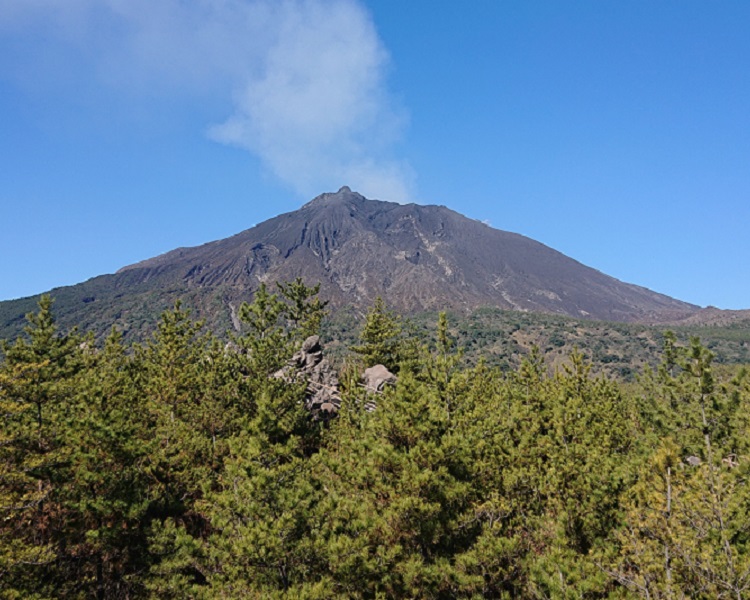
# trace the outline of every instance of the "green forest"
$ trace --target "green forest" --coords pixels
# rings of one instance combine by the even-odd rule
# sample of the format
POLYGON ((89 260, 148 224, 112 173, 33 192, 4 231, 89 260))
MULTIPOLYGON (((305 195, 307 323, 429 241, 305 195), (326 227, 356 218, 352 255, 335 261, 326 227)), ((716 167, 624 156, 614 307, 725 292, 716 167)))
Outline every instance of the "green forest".
POLYGON ((575 348, 552 366, 536 350, 504 368, 479 358, 467 361, 445 314, 438 315, 428 342, 412 334, 403 320, 378 301, 372 306, 347 357, 339 363, 341 405, 335 418, 313 418, 305 407, 306 382, 273 377, 309 336, 319 331, 327 306, 299 280, 270 289, 263 287, 238 310, 243 329, 228 342, 215 336, 178 303, 164 314, 148 341, 126 344, 115 327, 105 341, 56 326, 52 300, 44 295, 19 339, 3 342, 0 351, 0 597, 8 599, 85 598, 317 598, 732 599, 750 598, 750 371, 742 365, 718 365, 697 337, 685 343, 666 331, 658 366, 641 365, 628 381, 600 371, 575 348), (359 384, 363 368, 381 363, 397 375, 396 383, 375 394, 359 384))

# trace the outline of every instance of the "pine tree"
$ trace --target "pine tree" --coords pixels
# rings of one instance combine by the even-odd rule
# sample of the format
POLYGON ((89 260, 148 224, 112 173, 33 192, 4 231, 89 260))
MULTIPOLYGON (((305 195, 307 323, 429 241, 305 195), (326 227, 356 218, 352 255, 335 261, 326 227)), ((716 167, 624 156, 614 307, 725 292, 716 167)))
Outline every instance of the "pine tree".
POLYGON ((150 499, 148 493, 149 482, 143 470, 148 446, 144 444, 147 406, 132 384, 132 364, 123 347, 121 334, 113 330, 101 351, 86 353, 84 368, 78 382, 74 400, 70 405, 65 418, 66 443, 69 449, 66 475, 55 494, 65 514, 65 566, 55 590, 61 596, 83 595, 98 598, 132 597, 142 591, 142 583, 134 580, 134 576, 144 571, 150 562, 147 546, 147 528, 150 499))
POLYGON ((378 296, 366 317, 365 323, 360 334, 360 345, 355 346, 351 349, 361 356, 366 367, 370 367, 380 363, 393 372, 398 372, 399 364, 403 357, 401 351, 401 344, 402 324, 399 318, 391 311, 387 309, 382 298, 378 296))
POLYGON ((712 355, 693 338, 689 350, 672 347, 657 375, 646 378, 645 416, 659 416, 653 422, 657 433, 669 432, 669 438, 656 448, 629 501, 626 523, 619 534, 621 560, 611 572, 627 587, 644 598, 744 598, 750 589, 750 557, 746 542, 750 531, 746 516, 750 498, 741 469, 736 468, 745 458, 739 455, 731 434, 732 412, 741 406, 740 396, 726 395, 731 388, 716 384, 711 366, 712 355))
POLYGON ((281 321, 286 309, 285 303, 275 294, 269 292, 264 283, 254 294, 253 303, 242 303, 239 312, 239 316, 246 330, 242 336, 233 338, 240 350, 247 377, 262 381, 282 366, 292 353, 293 346, 281 321))
POLYGON ((240 597, 274 597, 297 590, 305 584, 313 553, 310 547, 310 532, 315 526, 313 510, 321 492, 312 481, 309 454, 314 451, 317 426, 310 420, 303 403, 304 386, 288 384, 281 380, 268 379, 263 385, 254 387, 254 409, 239 432, 229 440, 229 451, 216 490, 209 492, 201 509, 208 515, 213 532, 204 549, 210 595, 240 597))
POLYGON ((296 338, 303 340, 310 336, 319 334, 322 321, 326 314, 327 301, 321 301, 317 296, 320 289, 320 282, 311 288, 305 285, 301 277, 297 277, 294 282, 284 283, 276 283, 282 298, 286 303, 283 313, 288 323, 288 329, 296 338))
POLYGON ((0 596, 11 598, 20 598, 31 593, 36 585, 36 569, 51 563, 55 557, 54 545, 49 537, 37 535, 36 526, 38 516, 51 488, 51 483, 39 477, 36 470, 45 463, 45 456, 26 452, 31 425, 26 413, 30 412, 19 399, 23 394, 22 390, 30 388, 36 376, 29 367, 5 365, 0 374, 0 413, 4 416, 0 428, 0 596))
POLYGON ((58 494, 68 475, 67 470, 71 447, 67 438, 66 419, 76 387, 77 377, 83 363, 82 339, 75 332, 66 335, 58 332, 51 309, 53 300, 46 295, 40 298, 38 312, 27 315, 28 324, 25 330, 25 337, 20 337, 12 344, 2 342, 4 360, 0 368, 0 402, 4 411, 0 432, 0 468, 2 472, 0 495, 2 506, 0 568, 13 575, 2 579, 0 587, 9 586, 8 595, 26 596, 51 594, 55 587, 55 570, 50 567, 63 559, 67 524, 65 512, 58 494))
POLYGON ((441 358, 423 356, 420 368, 401 371, 397 385, 380 396, 376 410, 371 413, 363 412, 362 389, 351 388, 320 456, 320 480, 327 492, 322 501, 324 553, 328 576, 338 598, 412 597, 455 598, 468 580, 476 581, 477 577, 456 569, 451 558, 469 547, 476 529, 468 512, 471 499, 471 490, 468 447, 460 435, 453 435, 451 420, 461 414, 460 402, 450 408, 443 393, 457 388, 454 378, 463 378, 449 369, 441 358))
POLYGON ((163 596, 189 592, 205 596, 262 597, 319 593, 318 598, 330 597, 316 583, 310 584, 312 553, 310 535, 315 526, 314 509, 321 493, 311 476, 311 465, 319 443, 320 426, 312 421, 304 406, 305 385, 288 382, 272 375, 288 360, 304 336, 316 332, 323 314, 323 305, 315 297, 318 288, 308 288, 299 280, 280 286, 281 297, 260 286, 251 304, 243 304, 239 314, 246 326, 246 332, 235 340, 239 351, 228 354, 239 379, 238 402, 242 410, 226 443, 227 451, 215 484, 206 490, 205 498, 197 504, 197 509, 207 518, 210 530, 199 546, 177 555, 177 566, 192 563, 205 576, 205 586, 197 588, 188 581, 173 578, 168 587, 152 588, 163 596))
POLYGON ((198 556, 201 544, 210 534, 209 517, 201 507, 205 494, 217 487, 224 460, 229 453, 229 439, 242 427, 242 414, 250 408, 241 400, 239 373, 234 360, 211 336, 202 334, 202 322, 193 322, 178 302, 173 310, 165 312, 152 340, 136 354, 136 367, 140 391, 147 400, 144 410, 147 416, 147 427, 143 429, 141 442, 148 450, 144 455, 141 467, 149 479, 149 547, 154 559, 146 584, 151 592, 160 597, 183 597, 204 584, 206 577, 200 566, 198 556))

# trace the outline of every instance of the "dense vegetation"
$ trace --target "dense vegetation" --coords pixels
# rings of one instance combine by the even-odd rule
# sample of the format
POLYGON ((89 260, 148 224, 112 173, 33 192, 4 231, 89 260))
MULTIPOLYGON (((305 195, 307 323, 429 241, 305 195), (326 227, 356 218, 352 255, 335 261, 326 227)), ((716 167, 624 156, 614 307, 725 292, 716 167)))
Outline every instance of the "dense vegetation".
MULTIPOLYGON (((604 322, 551 314, 505 310, 494 307, 483 307, 467 313, 448 312, 450 333, 463 350, 463 363, 475 366, 479 360, 507 371, 517 370, 533 348, 537 347, 547 365, 560 367, 575 349, 583 354, 595 373, 622 380, 633 380, 646 367, 656 367, 661 359, 665 325, 604 322)), ((156 329, 161 313, 172 308, 177 300, 205 325, 202 331, 209 331, 224 342, 228 341, 227 330, 233 329, 232 313, 241 303, 227 300, 237 295, 237 290, 219 286, 210 293, 200 288, 186 291, 177 287, 152 289, 134 283, 125 290, 112 289, 114 276, 100 276, 77 286, 54 289, 56 321, 63 330, 77 327, 80 332, 93 333, 97 344, 102 345, 113 327, 117 327, 126 346, 147 342, 156 329), (86 293, 84 300, 94 298, 82 312, 80 296, 86 293), (114 295, 116 300, 107 300, 107 294, 114 295)), ((750 364, 750 320, 739 318, 720 326, 669 324, 681 345, 689 345, 691 337, 700 337, 702 342, 713 354, 716 364, 750 364)), ((364 312, 361 307, 343 306, 330 311, 320 325, 329 357, 340 364, 345 361, 363 325, 364 312)), ((0 302, 0 339, 16 339, 26 325, 25 314, 35 310, 38 298, 29 298, 0 302)), ((409 313, 405 326, 411 337, 434 347, 437 312, 409 313)))
POLYGON ((409 328, 379 302, 371 309, 355 349, 358 360, 350 360, 340 373, 342 404, 337 419, 313 421, 303 407, 305 386, 273 377, 306 336, 319 329, 324 307, 299 280, 271 292, 263 288, 238 311, 245 329, 228 344, 205 332, 180 305, 164 313, 156 333, 143 345, 126 345, 115 329, 102 345, 74 331, 58 332, 47 296, 29 317, 25 335, 3 346, 0 381, 0 594, 4 598, 741 598, 750 597, 750 491, 747 484, 750 449, 750 372, 738 366, 712 367, 712 353, 696 339, 683 346, 672 333, 664 335, 661 363, 628 383, 592 373, 592 364, 573 350, 553 373, 534 350, 515 366, 463 360, 445 315, 439 315, 429 346, 409 334, 409 328), (371 397, 357 382, 361 367, 381 361, 398 372, 398 383, 376 397, 377 409, 364 410, 371 397))
MULTIPOLYGON (((573 352, 580 352, 591 366, 594 373, 621 380, 633 380, 647 367, 656 368, 661 361, 664 342, 664 327, 630 323, 601 322, 548 314, 514 311, 485 307, 466 314, 448 313, 451 334, 462 351, 462 363, 475 366, 480 360, 491 366, 498 366, 504 371, 517 370, 534 349, 538 351, 546 364, 553 368, 562 366, 573 352)), ((670 326, 679 344, 689 347, 691 338, 698 336, 714 356, 714 364, 750 365, 750 321, 738 321, 724 326, 670 326)), ((340 310, 323 321, 323 335, 329 341, 328 348, 337 358, 346 357, 362 326, 361 318, 351 311, 340 310)), ((434 347, 438 313, 418 313, 403 319, 410 336, 434 347)))

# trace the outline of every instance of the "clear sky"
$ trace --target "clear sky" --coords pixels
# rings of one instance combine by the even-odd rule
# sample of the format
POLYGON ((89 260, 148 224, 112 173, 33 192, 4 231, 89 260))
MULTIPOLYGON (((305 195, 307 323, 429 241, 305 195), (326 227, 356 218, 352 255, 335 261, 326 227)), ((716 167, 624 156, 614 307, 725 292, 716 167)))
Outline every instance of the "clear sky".
POLYGON ((169 250, 226 237, 280 213, 294 210, 317 194, 347 185, 371 198, 443 205, 498 228, 525 234, 609 275, 697 304, 750 309, 750 1, 638 0, 475 0, 467 1, 407 0, 0 0, 0 299, 20 297, 79 282, 169 250))

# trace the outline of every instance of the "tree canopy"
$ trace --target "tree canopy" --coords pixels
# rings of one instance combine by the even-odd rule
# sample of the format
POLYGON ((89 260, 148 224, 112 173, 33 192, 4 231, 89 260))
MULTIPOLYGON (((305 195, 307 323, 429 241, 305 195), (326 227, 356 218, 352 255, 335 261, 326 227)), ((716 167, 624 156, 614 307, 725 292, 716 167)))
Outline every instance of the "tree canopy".
POLYGON ((439 316, 432 345, 411 338, 401 319, 378 301, 368 313, 348 367, 342 372, 338 419, 314 420, 305 408, 306 383, 274 376, 310 334, 317 334, 325 309, 314 288, 298 280, 270 290, 264 286, 238 312, 244 328, 227 344, 206 332, 179 303, 164 314, 154 335, 144 345, 126 346, 116 330, 99 346, 76 331, 58 331, 50 298, 43 296, 22 337, 2 344, 0 387, 0 598, 651 598, 750 598, 750 491, 747 484, 750 450, 750 370, 714 366, 712 354, 696 339, 683 348, 667 333, 661 366, 643 370, 635 384, 592 375, 591 364, 574 351, 560 368, 552 369, 533 351, 517 369, 501 371, 482 362, 465 364, 444 313, 439 316), (378 362, 399 373, 397 383, 376 394, 355 383, 359 372, 378 362))

